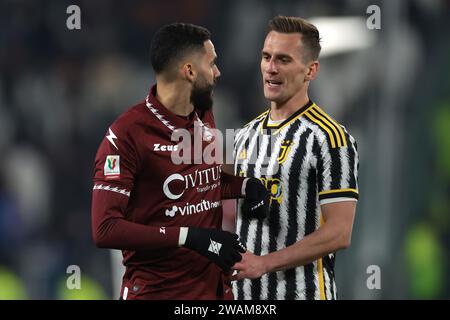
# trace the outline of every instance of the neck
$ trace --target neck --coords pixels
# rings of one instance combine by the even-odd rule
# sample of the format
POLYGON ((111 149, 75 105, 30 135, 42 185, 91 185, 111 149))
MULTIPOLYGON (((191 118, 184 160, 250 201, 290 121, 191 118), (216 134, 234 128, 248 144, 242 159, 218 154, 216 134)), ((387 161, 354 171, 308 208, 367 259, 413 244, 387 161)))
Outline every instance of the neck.
POLYGON ((307 86, 304 86, 297 94, 292 97, 288 100, 280 103, 275 101, 271 101, 271 107, 270 116, 273 121, 282 120, 286 119, 306 104, 309 100, 307 90, 307 86))
POLYGON ((173 82, 167 82, 157 79, 157 88, 156 97, 159 102, 163 105, 170 111, 176 115, 185 116, 189 115, 194 109, 194 108, 190 101, 190 88, 186 84, 175 81, 173 82))

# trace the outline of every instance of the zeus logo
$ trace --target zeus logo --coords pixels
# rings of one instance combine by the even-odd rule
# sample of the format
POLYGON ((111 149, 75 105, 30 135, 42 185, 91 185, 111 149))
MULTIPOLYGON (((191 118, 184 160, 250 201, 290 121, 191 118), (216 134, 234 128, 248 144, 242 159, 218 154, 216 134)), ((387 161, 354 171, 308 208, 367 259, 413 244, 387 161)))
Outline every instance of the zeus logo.
POLYGON ((118 148, 116 144, 115 143, 114 139, 117 139, 117 136, 113 133, 111 129, 109 129, 109 135, 106 136, 106 137, 113 146, 118 150, 118 148))
POLYGON ((154 151, 178 151, 178 145, 165 145, 157 144, 158 143, 154 144, 154 151))
POLYGON ((173 174, 166 178, 163 184, 163 191, 167 198, 174 200, 179 199, 184 193, 186 189, 207 184, 214 183, 220 179, 221 173, 221 166, 220 165, 203 170, 196 170, 192 173, 185 175, 184 176, 178 173, 173 174), (180 181, 182 187, 178 188, 178 192, 174 191, 174 187, 170 188, 170 184, 177 181, 180 185, 180 181))

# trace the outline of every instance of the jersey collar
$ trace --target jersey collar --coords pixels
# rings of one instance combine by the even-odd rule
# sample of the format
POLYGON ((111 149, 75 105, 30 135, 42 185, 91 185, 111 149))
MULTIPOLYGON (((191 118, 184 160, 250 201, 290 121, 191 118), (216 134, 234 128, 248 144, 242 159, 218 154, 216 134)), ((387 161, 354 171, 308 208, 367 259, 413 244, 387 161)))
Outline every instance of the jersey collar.
POLYGON ((270 116, 270 111, 268 112, 263 121, 262 128, 263 129, 276 130, 276 132, 278 132, 283 128, 302 116, 304 112, 308 110, 313 104, 313 103, 310 99, 305 105, 300 108, 290 116, 279 124, 269 125, 268 124, 268 120, 270 116))
POLYGON ((157 100, 156 95, 156 84, 151 87, 148 95, 145 100, 145 103, 147 107, 156 118, 165 126, 171 131, 174 131, 179 128, 183 128, 186 129, 194 126, 194 122, 197 121, 202 122, 195 109, 192 114, 185 117, 176 115, 165 107, 162 103, 157 100))

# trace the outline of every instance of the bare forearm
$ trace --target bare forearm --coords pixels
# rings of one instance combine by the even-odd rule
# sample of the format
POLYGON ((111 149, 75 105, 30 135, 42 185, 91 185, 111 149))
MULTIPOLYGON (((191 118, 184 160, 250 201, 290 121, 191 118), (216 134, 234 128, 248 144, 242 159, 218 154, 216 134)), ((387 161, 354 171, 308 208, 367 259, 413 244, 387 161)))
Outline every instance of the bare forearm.
POLYGON ((257 256, 250 252, 246 252, 243 256, 242 261, 236 264, 233 269, 239 272, 231 278, 233 280, 238 280, 246 278, 253 279, 259 278, 266 273, 285 270, 308 264, 328 254, 347 247, 350 245, 354 215, 356 206, 355 202, 346 202, 332 203, 321 206, 322 212, 323 223, 320 228, 294 244, 288 247, 263 256, 257 256))

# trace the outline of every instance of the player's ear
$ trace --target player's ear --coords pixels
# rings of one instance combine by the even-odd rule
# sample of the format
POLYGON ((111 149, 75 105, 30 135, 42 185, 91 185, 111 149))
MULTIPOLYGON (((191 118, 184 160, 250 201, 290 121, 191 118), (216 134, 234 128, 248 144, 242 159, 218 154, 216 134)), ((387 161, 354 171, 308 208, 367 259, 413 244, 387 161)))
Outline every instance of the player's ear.
POLYGON ((187 63, 183 65, 182 70, 184 76, 188 81, 193 82, 194 80, 195 75, 195 71, 193 69, 192 64, 188 63, 187 63))
POLYGON ((315 79, 320 69, 320 65, 319 61, 315 60, 315 61, 310 62, 308 68, 307 73, 305 77, 305 81, 310 81, 315 79))

